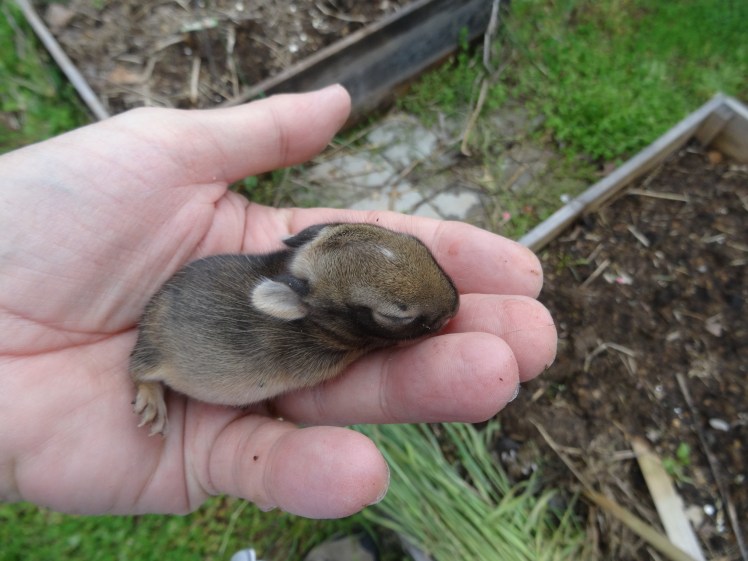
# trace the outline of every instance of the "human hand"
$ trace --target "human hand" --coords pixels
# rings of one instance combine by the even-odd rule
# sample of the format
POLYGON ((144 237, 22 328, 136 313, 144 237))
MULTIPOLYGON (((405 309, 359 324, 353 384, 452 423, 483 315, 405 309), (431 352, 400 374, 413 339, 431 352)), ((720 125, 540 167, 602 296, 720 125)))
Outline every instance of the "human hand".
POLYGON ((0 501, 27 500, 62 511, 82 513, 189 512, 211 495, 225 493, 246 498, 265 508, 277 507, 306 517, 345 517, 378 500, 386 490, 389 472, 380 453, 366 437, 339 426, 354 423, 441 421, 480 421, 492 416, 511 399, 519 383, 535 376, 554 360, 556 331, 548 312, 535 300, 543 280, 538 260, 520 245, 467 225, 385 213, 322 209, 274 209, 254 204, 226 188, 236 179, 307 160, 323 148, 347 117, 350 101, 343 88, 334 87, 309 94, 278 96, 237 108, 190 112, 160 109, 136 110, 0 157, 0 174, 6 184, 0 197, 0 424, 0 501), (135 391, 126 369, 136 335, 136 324, 149 297, 184 263, 213 253, 262 253, 281 248, 281 239, 312 224, 332 221, 367 221, 416 235, 429 247, 462 293, 460 312, 441 334, 412 346, 391 348, 365 356, 334 381, 244 409, 203 404, 171 392, 168 399, 170 432, 166 439, 148 437, 130 408, 135 391))

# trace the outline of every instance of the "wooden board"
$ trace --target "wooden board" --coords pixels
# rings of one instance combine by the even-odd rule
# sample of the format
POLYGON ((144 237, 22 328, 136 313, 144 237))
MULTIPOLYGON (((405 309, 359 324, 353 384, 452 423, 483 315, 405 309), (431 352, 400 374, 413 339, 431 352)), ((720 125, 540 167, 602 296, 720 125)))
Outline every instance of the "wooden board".
MULTIPOLYGON (((470 41, 485 32, 490 18, 492 0, 416 0, 399 11, 352 34, 270 78, 257 84, 222 105, 236 105, 258 97, 279 93, 311 91, 334 83, 342 83, 352 96, 352 120, 375 108, 384 101, 394 97, 394 89, 413 78, 457 49, 462 37, 470 41)), ((16 0, 27 20, 96 118, 103 119, 109 116, 101 102, 35 11, 28 0, 16 0)))
POLYGON ((724 153, 738 162, 748 163, 748 108, 744 105, 731 98, 726 98, 723 106, 726 119, 724 124, 719 133, 714 137, 710 143, 713 147, 724 153))
POLYGON ((594 211, 621 190, 652 169, 694 137, 698 138, 704 145, 711 145, 738 161, 748 162, 748 110, 738 101, 718 93, 715 97, 664 134, 653 143, 626 162, 609 175, 586 190, 529 232, 518 241, 536 251, 554 238, 582 214, 594 211))
POLYGON ((361 30, 311 56, 278 75, 259 83, 225 105, 235 105, 260 96, 288 92, 300 92, 313 90, 335 83, 342 83, 351 94, 353 119, 370 110, 389 98, 395 88, 453 52, 458 47, 462 33, 470 40, 484 33, 490 18, 491 0, 471 0, 458 2, 447 0, 419 0, 395 14, 361 30))

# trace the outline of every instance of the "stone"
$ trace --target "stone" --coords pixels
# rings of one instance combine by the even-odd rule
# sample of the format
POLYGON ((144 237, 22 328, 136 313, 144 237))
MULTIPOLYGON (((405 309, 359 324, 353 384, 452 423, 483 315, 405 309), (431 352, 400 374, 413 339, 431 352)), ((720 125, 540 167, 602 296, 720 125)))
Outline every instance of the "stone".
POLYGON ((369 538, 357 536, 349 536, 337 540, 329 541, 322 543, 310 551, 304 559, 304 561, 377 561, 377 557, 374 546, 369 538))

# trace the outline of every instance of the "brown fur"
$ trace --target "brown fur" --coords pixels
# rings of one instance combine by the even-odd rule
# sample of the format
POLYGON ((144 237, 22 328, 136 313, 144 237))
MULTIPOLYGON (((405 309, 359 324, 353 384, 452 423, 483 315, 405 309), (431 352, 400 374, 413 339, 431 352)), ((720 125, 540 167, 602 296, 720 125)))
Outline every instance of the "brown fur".
POLYGON ((266 255, 218 255, 195 261, 176 273, 149 302, 140 324, 139 336, 131 357, 130 373, 139 390, 134 405, 142 424, 151 424, 151 434, 166 432, 166 411, 161 383, 188 396, 207 402, 229 405, 247 405, 293 389, 311 386, 333 377, 359 357, 372 350, 437 332, 458 310, 458 294, 453 284, 427 249, 417 238, 368 224, 325 224, 311 227, 284 242, 289 248, 266 255))

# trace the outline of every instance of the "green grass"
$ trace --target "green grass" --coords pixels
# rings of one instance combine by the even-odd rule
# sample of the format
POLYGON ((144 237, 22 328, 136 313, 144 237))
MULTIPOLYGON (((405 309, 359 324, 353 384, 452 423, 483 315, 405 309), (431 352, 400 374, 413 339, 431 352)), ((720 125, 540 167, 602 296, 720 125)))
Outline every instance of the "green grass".
MULTIPOLYGON (((546 118, 539 136, 551 138, 559 149, 570 157, 598 160, 622 160, 642 148, 719 91, 748 100, 748 44, 745 27, 748 16, 748 3, 738 0, 694 0, 674 2, 651 2, 647 0, 515 0, 504 20, 499 44, 495 47, 496 66, 510 58, 510 63, 492 86, 483 113, 489 112, 508 98, 520 99, 534 114, 546 118)), ((414 112, 429 122, 438 110, 448 116, 466 115, 465 104, 476 97, 476 82, 482 71, 480 50, 471 53, 464 45, 450 64, 422 77, 399 103, 404 110, 414 112)))
POLYGON ((17 8, 11 1, 0 4, 0 153, 50 137, 85 123, 88 117, 74 91, 40 45, 17 8))
MULTIPOLYGON (((481 168, 474 181, 489 195, 489 230, 517 239, 562 205, 561 196, 574 196, 598 179, 606 163, 618 164, 636 153, 720 91, 748 102, 748 42, 744 24, 748 19, 748 1, 685 0, 674 2, 651 2, 647 0, 513 0, 509 13, 503 13, 499 35, 493 46, 492 66, 503 70, 489 78, 490 85, 482 113, 469 137, 473 165, 481 168), (508 141, 490 117, 509 100, 528 111, 530 122, 541 122, 518 142, 551 148, 559 156, 530 184, 516 191, 501 183, 508 141)), ((448 63, 421 77, 397 103, 401 109, 416 115, 426 124, 436 122, 439 113, 462 128, 475 105, 481 78, 485 76, 481 44, 472 48, 464 43, 448 63)))
POLYGON ((221 497, 212 499, 196 512, 186 516, 148 515, 144 516, 76 516, 60 514, 28 504, 0 505, 0 561, 23 561, 27 559, 79 559, 84 561, 113 560, 160 561, 164 559, 183 561, 226 560, 239 549, 254 547, 262 559, 287 560, 301 559, 310 548, 330 537, 364 531, 369 524, 359 517, 332 521, 309 520, 274 511, 266 514, 242 500, 221 497))
POLYGON ((571 0, 548 2, 525 0, 514 3, 509 37, 521 52, 511 74, 516 83, 515 94, 527 99, 532 108, 547 118, 547 126, 557 144, 568 154, 583 154, 593 159, 608 160, 624 158, 645 146, 720 90, 744 99, 748 97, 748 47, 745 24, 748 19, 748 2, 697 0, 675 2, 571 0))
POLYGON ((362 431, 373 439, 383 451, 392 471, 392 481, 388 494, 381 503, 365 511, 364 516, 381 525, 398 531, 438 561, 451 561, 457 559, 500 559, 504 561, 549 561, 590 558, 584 532, 573 514, 573 502, 562 509, 553 506, 556 495, 554 491, 540 489, 536 478, 517 484, 512 484, 492 454, 498 423, 490 423, 481 432, 471 425, 459 424, 438 425, 435 429, 424 425, 390 425, 361 427, 362 431))
MULTIPOLYGON (((424 124, 431 126, 436 124, 438 111, 449 118, 463 118, 469 109, 469 105, 477 98, 479 82, 483 69, 480 53, 471 48, 463 35, 457 51, 449 61, 433 70, 422 75, 414 84, 409 93, 397 100, 397 105, 401 110, 418 116, 424 124)), ((500 84, 495 84, 484 110, 489 111, 499 106, 506 98, 506 93, 500 84)))

